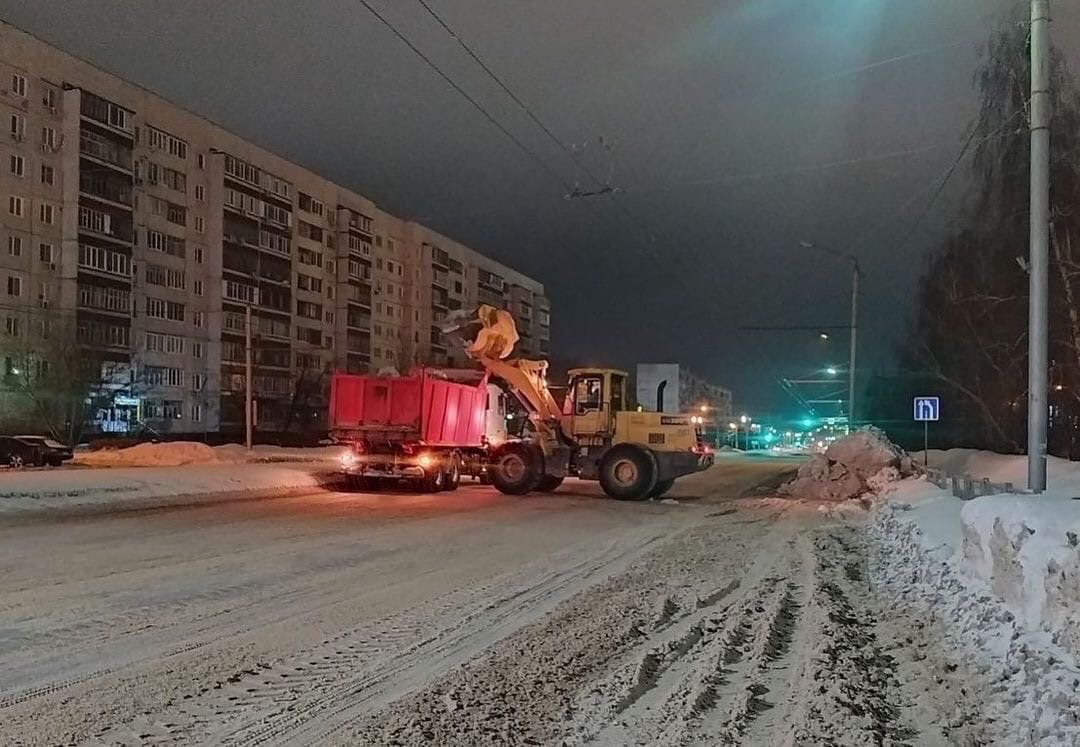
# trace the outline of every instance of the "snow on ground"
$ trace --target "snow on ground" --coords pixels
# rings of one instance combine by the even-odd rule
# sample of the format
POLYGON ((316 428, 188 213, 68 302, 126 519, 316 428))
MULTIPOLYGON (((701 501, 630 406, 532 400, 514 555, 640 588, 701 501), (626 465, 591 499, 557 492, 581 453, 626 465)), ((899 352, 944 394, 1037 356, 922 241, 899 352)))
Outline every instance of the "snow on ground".
POLYGON ((237 464, 267 462, 311 462, 331 460, 341 453, 342 448, 332 446, 313 448, 288 448, 266 445, 256 445, 250 452, 241 444, 229 444, 213 447, 202 443, 177 441, 178 442, 143 443, 128 448, 78 452, 74 460, 77 465, 96 467, 151 467, 178 466, 196 464, 237 464))
POLYGON ((215 494, 317 488, 329 470, 325 464, 209 464, 163 467, 118 467, 110 469, 66 469, 18 471, 10 470, 0 471, 0 514, 60 508, 82 507, 121 502, 137 505, 215 494))
MULTIPOLYGON (((944 619, 955 647, 1000 687, 1001 718, 1015 738, 1025 743, 1080 744, 1080 697, 1077 692, 1080 671, 1075 658, 1080 652, 1080 502, 1071 498, 1080 494, 1080 464, 1050 459, 1050 491, 1043 495, 996 495, 963 502, 921 478, 902 482, 875 519, 873 529, 883 546, 874 568, 876 579, 899 603, 924 612, 931 619, 944 619)), ((930 453, 930 465, 950 472, 1023 485, 1025 458, 962 450, 930 453)))

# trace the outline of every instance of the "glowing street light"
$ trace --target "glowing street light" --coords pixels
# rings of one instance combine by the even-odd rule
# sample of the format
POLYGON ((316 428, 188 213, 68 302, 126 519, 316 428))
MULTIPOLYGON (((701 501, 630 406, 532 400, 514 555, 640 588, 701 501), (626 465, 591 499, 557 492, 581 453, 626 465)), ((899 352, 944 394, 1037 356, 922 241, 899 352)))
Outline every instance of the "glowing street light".
POLYGON ((749 422, 750 422, 750 418, 746 415, 742 415, 740 418, 740 422, 745 425, 749 422))
POLYGON ((826 373, 831 376, 834 376, 838 374, 838 369, 834 367, 830 366, 831 367, 826 368, 826 373))
POLYGON ((819 338, 824 341, 830 340, 829 339, 829 335, 826 333, 822 332, 821 334, 820 332, 819 338))

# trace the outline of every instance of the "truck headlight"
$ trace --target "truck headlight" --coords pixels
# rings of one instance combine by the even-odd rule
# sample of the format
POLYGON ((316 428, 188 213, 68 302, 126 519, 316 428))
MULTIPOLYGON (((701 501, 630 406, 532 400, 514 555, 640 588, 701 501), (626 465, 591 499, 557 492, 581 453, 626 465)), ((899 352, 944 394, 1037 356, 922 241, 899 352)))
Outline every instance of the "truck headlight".
POLYGON ((419 466, 424 469, 428 469, 433 466, 434 460, 431 455, 426 454, 419 456, 418 462, 419 466))
POLYGON ((347 467, 351 467, 355 465, 357 461, 356 455, 351 452, 347 452, 341 455, 340 459, 342 466, 347 467))

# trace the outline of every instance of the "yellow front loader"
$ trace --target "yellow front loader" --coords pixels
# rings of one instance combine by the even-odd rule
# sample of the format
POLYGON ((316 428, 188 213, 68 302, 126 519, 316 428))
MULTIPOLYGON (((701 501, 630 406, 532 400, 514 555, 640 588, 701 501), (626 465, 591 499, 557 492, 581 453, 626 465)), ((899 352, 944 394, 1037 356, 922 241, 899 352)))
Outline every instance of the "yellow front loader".
MULTIPOLYGON (((561 408, 552 395, 546 381, 547 362, 508 359, 519 336, 511 314, 484 304, 466 328, 477 322, 481 325, 467 353, 507 386, 527 410, 535 432, 532 438, 507 442, 493 452, 487 473, 493 484, 504 493, 518 495, 534 490, 551 491, 568 475, 599 481, 608 496, 622 500, 642 500, 663 495, 678 477, 709 468, 714 459, 689 416, 637 411, 628 409, 627 373, 613 369, 581 368, 569 371, 570 380, 565 400, 561 408)), ((447 329, 461 329, 461 324, 447 329)))

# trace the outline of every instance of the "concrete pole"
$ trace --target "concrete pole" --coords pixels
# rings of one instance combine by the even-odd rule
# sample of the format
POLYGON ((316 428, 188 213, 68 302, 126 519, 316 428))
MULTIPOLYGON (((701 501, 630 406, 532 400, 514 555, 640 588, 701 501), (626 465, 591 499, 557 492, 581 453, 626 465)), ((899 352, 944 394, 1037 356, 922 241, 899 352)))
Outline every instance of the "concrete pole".
POLYGON ((1046 489, 1047 471, 1046 457, 1048 420, 1048 283, 1050 156, 1050 122, 1051 112, 1049 62, 1049 0, 1031 0, 1031 99, 1030 132, 1031 144, 1029 298, 1029 383, 1028 416, 1028 488, 1036 493, 1046 489))
POLYGON ((853 258, 850 341, 849 368, 848 424, 848 433, 855 427, 856 379, 856 367, 858 316, 858 300, 860 273, 858 261, 853 258))
POLYGON ((253 446, 253 361, 252 338, 252 321, 251 306, 250 301, 245 308, 245 442, 246 448, 250 451, 253 446))

